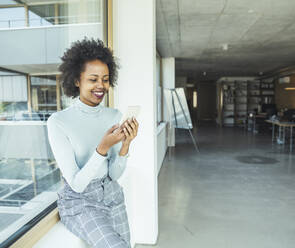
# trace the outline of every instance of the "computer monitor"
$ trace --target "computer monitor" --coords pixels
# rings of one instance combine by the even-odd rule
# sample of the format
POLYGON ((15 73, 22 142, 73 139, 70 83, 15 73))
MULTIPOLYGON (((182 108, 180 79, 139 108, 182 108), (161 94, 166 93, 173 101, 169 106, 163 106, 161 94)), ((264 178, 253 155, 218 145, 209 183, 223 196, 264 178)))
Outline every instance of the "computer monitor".
POLYGON ((283 118, 286 120, 291 121, 295 121, 295 109, 288 109, 290 110, 286 110, 284 113, 283 118))
POLYGON ((277 113, 276 105, 274 104, 262 104, 261 109, 262 112, 267 114, 268 117, 278 114, 277 113))

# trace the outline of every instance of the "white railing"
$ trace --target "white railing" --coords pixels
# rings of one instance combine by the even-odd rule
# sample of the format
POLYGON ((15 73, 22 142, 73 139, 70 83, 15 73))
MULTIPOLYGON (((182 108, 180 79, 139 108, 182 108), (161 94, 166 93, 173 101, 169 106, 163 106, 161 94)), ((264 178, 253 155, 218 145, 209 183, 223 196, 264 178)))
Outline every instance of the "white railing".
POLYGON ((82 20, 87 20, 87 23, 96 22, 100 19, 100 15, 88 15, 83 16, 79 15, 79 16, 75 15, 69 16, 46 17, 34 18, 29 18, 28 21, 28 27, 26 23, 27 19, 22 18, 6 20, 0 20, 0 29, 5 28, 5 29, 10 28, 29 27, 44 26, 48 26, 64 24, 75 24, 84 22, 86 22, 82 20))

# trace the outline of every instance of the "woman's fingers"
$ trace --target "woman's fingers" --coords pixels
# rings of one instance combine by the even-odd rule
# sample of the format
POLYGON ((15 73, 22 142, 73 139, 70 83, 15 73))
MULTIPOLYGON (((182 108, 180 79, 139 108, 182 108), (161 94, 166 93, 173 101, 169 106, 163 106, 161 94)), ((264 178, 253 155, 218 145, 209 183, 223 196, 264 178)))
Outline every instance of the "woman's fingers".
POLYGON ((123 128, 123 131, 127 139, 131 136, 130 135, 126 128, 123 128))
POLYGON ((133 130, 133 132, 136 128, 136 126, 134 122, 133 121, 131 122, 130 120, 129 125, 131 125, 131 126, 133 130))
POLYGON ((125 134, 124 135, 123 127, 118 127, 115 131, 110 134, 116 137, 114 137, 115 139, 116 141, 117 139, 117 142, 123 139, 121 138, 124 138, 125 134))
POLYGON ((125 126, 125 127, 129 133, 130 137, 131 136, 133 135, 133 131, 130 125, 131 124, 126 123, 125 126))
POLYGON ((134 118, 133 117, 133 121, 135 128, 134 126, 135 134, 136 137, 138 130, 138 128, 139 125, 136 119, 134 118))
POLYGON ((134 122, 137 128, 138 128, 139 124, 136 119, 137 118, 133 118, 133 122, 134 122))
POLYGON ((122 135, 126 137, 126 139, 130 140, 134 139, 137 135, 138 127, 139 125, 136 119, 134 118, 126 120, 120 127, 121 131, 121 132, 118 133, 124 134, 122 135))

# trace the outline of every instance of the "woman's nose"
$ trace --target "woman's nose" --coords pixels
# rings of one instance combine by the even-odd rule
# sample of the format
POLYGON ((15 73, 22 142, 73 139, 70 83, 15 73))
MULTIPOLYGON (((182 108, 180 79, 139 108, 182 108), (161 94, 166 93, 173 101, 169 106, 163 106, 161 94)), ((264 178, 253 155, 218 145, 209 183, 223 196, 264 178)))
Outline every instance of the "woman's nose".
POLYGON ((102 79, 97 79, 96 86, 96 87, 103 88, 104 86, 102 79))

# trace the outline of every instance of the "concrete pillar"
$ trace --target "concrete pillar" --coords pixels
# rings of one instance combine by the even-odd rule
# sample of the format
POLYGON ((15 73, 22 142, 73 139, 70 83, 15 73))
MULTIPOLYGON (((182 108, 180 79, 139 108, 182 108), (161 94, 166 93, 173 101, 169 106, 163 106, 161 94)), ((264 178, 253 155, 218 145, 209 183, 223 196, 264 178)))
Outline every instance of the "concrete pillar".
POLYGON ((114 106, 122 112, 126 110, 128 105, 141 105, 141 112, 138 120, 140 124, 138 136, 132 143, 129 151, 130 155, 125 173, 119 181, 124 189, 127 209, 131 231, 131 237, 132 243, 155 244, 158 236, 158 196, 157 173, 157 140, 156 117, 157 113, 156 96, 156 59, 155 26, 155 0, 148 1, 142 0, 137 1, 131 0, 113 0, 113 42, 114 54, 119 60, 121 67, 119 74, 118 84, 114 91, 114 106))
MULTIPOLYGON (((175 58, 171 57, 172 58, 163 58, 162 61, 163 82, 163 85, 164 89, 171 89, 175 88, 175 58)), ((168 126, 168 133, 167 131, 168 139, 168 146, 175 146, 175 128, 173 127, 169 128, 169 124, 168 126)), ((169 116, 171 113, 169 115, 168 107, 166 102, 164 98, 164 109, 163 107, 164 113, 164 121, 169 122, 170 118, 169 116)))

